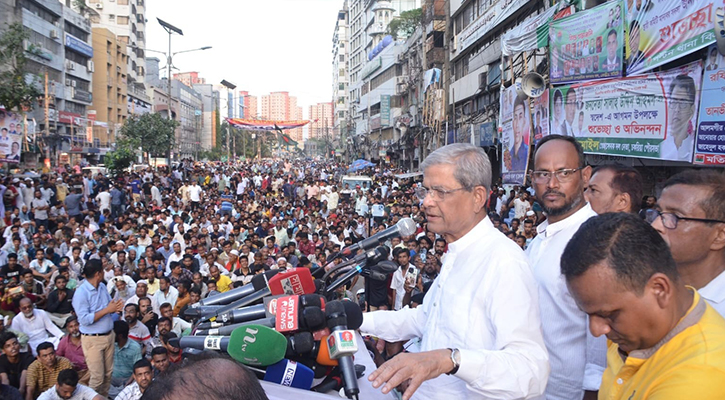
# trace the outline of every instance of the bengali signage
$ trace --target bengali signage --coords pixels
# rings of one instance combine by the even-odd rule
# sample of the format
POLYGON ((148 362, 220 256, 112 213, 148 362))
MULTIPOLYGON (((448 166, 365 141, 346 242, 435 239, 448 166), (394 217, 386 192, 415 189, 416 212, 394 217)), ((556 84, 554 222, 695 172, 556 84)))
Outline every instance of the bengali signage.
POLYGON ((624 40, 623 29, 624 19, 622 2, 616 1, 611 1, 589 10, 580 12, 568 17, 553 21, 550 25, 550 78, 552 83, 560 83, 619 77, 623 74, 623 50, 624 40))
POLYGON ((509 17, 516 11, 528 3, 528 0, 499 0, 489 7, 487 11, 459 33, 457 37, 458 39, 458 46, 456 50, 460 54, 466 49, 509 17))
POLYGON ((21 146, 24 129, 24 119, 19 113, 6 110, 0 108, 0 162, 15 163, 20 163, 21 146))
POLYGON ((715 45, 708 49, 703 80, 700 107, 699 123, 695 146, 694 164, 725 166, 725 58, 718 53, 715 45))
POLYGON ((66 32, 65 35, 65 46, 77 52, 90 58, 94 57, 93 56, 93 48, 89 45, 80 39, 66 32))
POLYGON ((529 100, 516 95, 516 86, 513 85, 501 92, 500 106, 501 112, 501 140, 503 152, 502 163, 502 178, 504 184, 524 184, 529 155, 532 124, 530 118, 529 100))
POLYGON ((75 89, 74 92, 73 99, 76 100, 82 101, 88 103, 92 103, 92 96, 91 92, 79 89, 75 89))
POLYGON ((710 44, 715 41, 714 30, 715 3, 708 0, 629 0, 627 4, 627 26, 629 34, 627 75, 645 72, 696 51, 710 44))
POLYGON ((702 64, 698 61, 681 67, 662 72, 620 79, 586 83, 555 88, 552 96, 551 105, 553 117, 551 127, 553 133, 570 133, 578 139, 587 153, 691 162, 692 157, 702 71, 702 64))

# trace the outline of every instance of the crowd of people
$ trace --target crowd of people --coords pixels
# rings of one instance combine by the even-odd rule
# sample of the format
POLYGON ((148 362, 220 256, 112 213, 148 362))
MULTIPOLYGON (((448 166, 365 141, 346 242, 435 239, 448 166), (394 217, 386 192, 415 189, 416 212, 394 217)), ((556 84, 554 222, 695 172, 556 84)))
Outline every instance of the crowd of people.
MULTIPOLYGON (((569 279, 580 282, 592 266, 564 262, 579 229, 598 214, 626 213, 651 223, 668 245, 681 279, 721 314, 725 312, 723 269, 725 265, 725 187, 722 174, 685 172, 668 180, 659 199, 643 195, 643 181, 637 170, 612 164, 593 169, 586 165, 577 142, 554 135, 537 146, 530 186, 493 185, 487 156, 473 146, 451 145, 433 153, 422 167, 424 175, 400 178, 401 171, 379 166, 357 172, 372 178, 372 184, 352 188, 341 182, 348 166, 323 160, 272 160, 232 163, 185 161, 173 168, 159 167, 104 176, 69 168, 33 177, 6 177, 0 188, 0 274, 1 278, 0 370, 3 398, 139 399, 159 376, 182 375, 183 351, 171 339, 191 334, 195 321, 184 312, 203 299, 250 283, 254 275, 273 269, 304 268, 328 270, 343 261, 340 250, 410 217, 418 225, 414 235, 389 240, 390 258, 400 267, 385 281, 355 279, 337 291, 338 298, 357 301, 367 314, 362 327, 380 370, 371 376, 377 388, 387 381, 384 392, 397 388, 407 400, 417 388, 420 398, 468 398, 472 394, 505 398, 524 398, 545 392, 548 399, 588 399, 616 375, 606 374, 607 344, 603 336, 595 337, 594 320, 614 321, 617 310, 590 310, 570 293, 569 279), (407 381, 392 373, 410 361, 423 369, 432 360, 440 362, 407 381), (409 313, 425 310, 428 320, 408 326, 396 311, 409 313), (439 376, 456 356, 463 360, 449 376, 439 376), (510 358, 481 353, 482 349, 499 350, 506 347, 510 358), (444 348, 431 357, 430 350, 461 344, 450 357, 444 348), (460 173, 460 164, 477 171, 460 173)), ((643 229, 625 218, 619 225, 643 229)), ((591 223, 603 231, 614 228, 591 223)))

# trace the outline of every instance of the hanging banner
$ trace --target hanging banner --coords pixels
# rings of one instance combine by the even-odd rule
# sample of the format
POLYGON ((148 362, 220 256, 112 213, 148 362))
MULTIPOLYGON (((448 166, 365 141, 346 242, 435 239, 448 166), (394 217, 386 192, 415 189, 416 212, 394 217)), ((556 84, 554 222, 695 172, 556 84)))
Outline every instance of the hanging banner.
POLYGON ((390 118, 391 96, 389 95, 380 95, 380 104, 381 126, 386 127, 390 126, 390 118))
POLYGON ((714 27, 715 3, 709 0, 637 0, 631 4, 627 3, 627 27, 629 34, 627 75, 645 72, 674 60, 681 58, 715 42, 714 27))
POLYGON ((277 121, 255 120, 236 119, 226 118, 225 119, 228 123, 239 128, 249 130, 268 131, 293 129, 302 127, 310 122, 309 120, 289 121, 277 121))
POLYGON ((623 24, 624 17, 622 3, 618 1, 611 1, 586 11, 579 12, 569 17, 553 21, 550 25, 550 79, 552 83, 568 83, 577 81, 621 77, 623 70, 623 49, 624 45, 623 24))
POLYGON ((501 138, 503 152, 502 163, 502 178, 504 184, 524 184, 529 154, 531 131, 529 100, 516 96, 516 86, 513 85, 501 92, 501 138))
POLYGON ((690 162, 692 158, 702 71, 702 65, 699 61, 664 72, 620 79, 566 86, 555 88, 551 103, 553 117, 551 129, 553 133, 565 132, 577 138, 587 153, 625 156, 690 162), (563 115, 562 127, 556 127, 557 115, 563 115))
POLYGON ((719 54, 715 45, 708 49, 702 88, 698 131, 696 139, 694 164, 725 166, 725 57, 719 54))
POLYGON ((21 147, 24 128, 23 120, 20 114, 10 111, 4 109, 0 109, 0 162, 15 163, 19 163, 20 159, 21 147))
MULTIPOLYGON (((526 51, 531 51, 548 45, 548 31, 549 23, 559 7, 550 7, 541 14, 529 18, 511 30, 502 35, 501 40, 501 51, 504 56, 509 56, 526 51)), ((569 10, 568 6, 565 10, 569 10)))
POLYGON ((538 141, 549 134, 549 89, 546 89, 541 96, 532 100, 532 107, 533 105, 532 115, 534 119, 534 143, 538 143, 538 141))

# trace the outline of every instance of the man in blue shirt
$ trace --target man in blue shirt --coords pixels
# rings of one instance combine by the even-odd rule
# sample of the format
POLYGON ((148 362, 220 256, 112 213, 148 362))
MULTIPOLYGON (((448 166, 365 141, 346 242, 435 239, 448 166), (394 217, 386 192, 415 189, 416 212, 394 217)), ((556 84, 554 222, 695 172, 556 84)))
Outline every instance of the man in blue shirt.
POLYGON ((124 196, 122 191, 115 184, 110 192, 111 196, 111 202, 112 220, 118 218, 122 213, 123 198, 124 196))
POLYGON ((103 268, 100 259, 89 259, 85 266, 84 271, 86 280, 77 288, 72 303, 80 325, 81 343, 90 375, 89 386, 104 397, 108 396, 113 368, 115 335, 113 333, 113 313, 120 313, 123 309, 124 304, 123 300, 112 301, 105 284, 101 282, 103 278, 103 268))

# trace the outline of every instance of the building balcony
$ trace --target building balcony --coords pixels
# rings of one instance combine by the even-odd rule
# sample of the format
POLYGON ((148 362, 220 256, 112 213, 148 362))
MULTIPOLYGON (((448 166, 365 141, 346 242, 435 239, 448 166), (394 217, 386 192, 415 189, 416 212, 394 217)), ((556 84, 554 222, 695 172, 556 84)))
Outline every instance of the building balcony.
POLYGON ((371 35, 375 35, 384 34, 386 29, 385 28, 384 24, 381 22, 374 22, 368 29, 368 34, 371 35))

